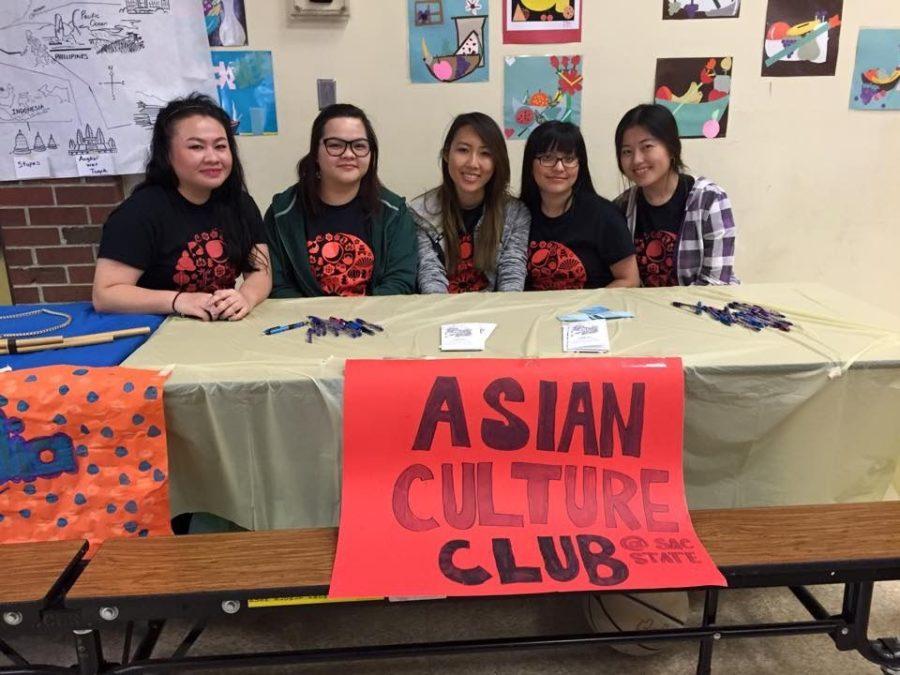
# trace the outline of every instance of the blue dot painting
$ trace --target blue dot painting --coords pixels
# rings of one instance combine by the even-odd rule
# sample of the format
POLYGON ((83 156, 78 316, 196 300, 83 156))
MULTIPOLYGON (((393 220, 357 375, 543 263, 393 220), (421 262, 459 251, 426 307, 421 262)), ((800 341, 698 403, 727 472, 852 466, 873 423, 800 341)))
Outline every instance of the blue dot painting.
POLYGON ((168 467, 165 439, 165 419, 162 406, 164 377, 153 371, 124 368, 74 368, 70 366, 53 366, 45 368, 0 373, 0 542, 11 543, 51 539, 87 539, 93 548, 109 536, 150 536, 170 533, 167 477, 168 467))

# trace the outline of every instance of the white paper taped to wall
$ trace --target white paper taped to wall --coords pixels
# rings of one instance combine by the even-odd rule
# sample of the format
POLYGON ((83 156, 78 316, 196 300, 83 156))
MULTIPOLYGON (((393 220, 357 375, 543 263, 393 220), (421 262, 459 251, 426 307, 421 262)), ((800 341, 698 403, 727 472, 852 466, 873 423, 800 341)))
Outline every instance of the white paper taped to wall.
POLYGON ((48 0, 42 4, 23 0, 3 0, 0 9, 0 181, 29 178, 95 175, 79 157, 96 157, 94 169, 120 173, 143 173, 153 123, 158 112, 170 99, 196 91, 215 96, 202 3, 167 0, 111 0, 101 3, 84 0, 48 0))

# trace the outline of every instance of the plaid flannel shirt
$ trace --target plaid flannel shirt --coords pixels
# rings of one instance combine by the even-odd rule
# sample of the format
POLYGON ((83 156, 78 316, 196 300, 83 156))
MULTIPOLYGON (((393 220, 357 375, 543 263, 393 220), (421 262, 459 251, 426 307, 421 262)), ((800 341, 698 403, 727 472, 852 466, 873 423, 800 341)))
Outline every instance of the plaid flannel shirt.
MULTIPOLYGON (((741 283, 734 272, 736 228, 728 196, 721 188, 709 179, 698 177, 687 198, 684 218, 679 234, 676 263, 679 285, 728 285, 741 283)), ((624 211, 629 229, 633 236, 636 228, 637 210, 637 187, 631 187, 617 198, 616 203, 624 211)))

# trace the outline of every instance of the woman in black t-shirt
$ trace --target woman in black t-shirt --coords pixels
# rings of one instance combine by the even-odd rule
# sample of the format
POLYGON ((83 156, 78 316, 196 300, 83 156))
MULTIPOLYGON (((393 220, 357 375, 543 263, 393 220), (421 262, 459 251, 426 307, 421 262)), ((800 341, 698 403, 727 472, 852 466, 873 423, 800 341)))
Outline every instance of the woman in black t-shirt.
POLYGON ((681 156, 682 148, 676 119, 668 109, 658 104, 643 104, 633 108, 624 115, 615 131, 615 145, 619 169, 632 185, 614 201, 623 213, 634 240, 640 277, 644 286, 717 285, 740 283, 734 272, 736 229, 729 198, 723 189, 708 178, 688 175, 681 156))
POLYGON ((623 216, 611 203, 597 194, 591 179, 584 140, 578 127, 572 123, 553 121, 539 125, 528 139, 523 158, 521 198, 532 214, 526 289, 531 290, 558 290, 609 287, 636 287, 640 284, 632 240, 623 216))
POLYGON ((247 192, 229 116, 207 96, 194 94, 171 102, 159 113, 155 122, 145 179, 109 217, 104 226, 93 285, 93 305, 98 312, 177 313, 205 320, 240 320, 268 295, 271 288, 269 256, 259 210, 247 192), (243 285, 235 290, 236 278, 243 275, 243 285))

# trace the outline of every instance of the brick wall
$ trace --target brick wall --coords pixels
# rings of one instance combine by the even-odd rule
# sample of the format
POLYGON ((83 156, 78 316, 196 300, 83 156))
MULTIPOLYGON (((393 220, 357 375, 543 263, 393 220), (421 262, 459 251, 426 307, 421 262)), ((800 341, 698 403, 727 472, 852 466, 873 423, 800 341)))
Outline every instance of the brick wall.
POLYGON ((109 213, 123 199, 123 183, 121 177, 59 179, 0 183, 0 235, 14 303, 61 302, 90 299, 94 267, 102 224, 109 213))

